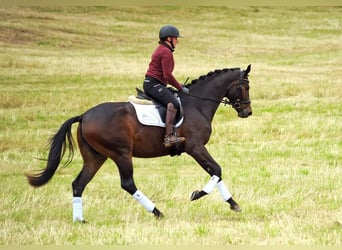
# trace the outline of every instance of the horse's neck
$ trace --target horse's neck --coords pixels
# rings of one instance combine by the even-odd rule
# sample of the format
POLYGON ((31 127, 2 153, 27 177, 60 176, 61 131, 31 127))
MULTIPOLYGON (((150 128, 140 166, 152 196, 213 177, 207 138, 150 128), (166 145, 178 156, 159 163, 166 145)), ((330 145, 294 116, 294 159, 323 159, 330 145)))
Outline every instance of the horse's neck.
POLYGON ((223 73, 207 81, 204 81, 200 83, 191 90, 192 95, 201 97, 194 100, 196 108, 205 116, 207 117, 210 122, 211 122, 221 101, 223 98, 229 85, 232 81, 232 75, 227 73, 223 73))

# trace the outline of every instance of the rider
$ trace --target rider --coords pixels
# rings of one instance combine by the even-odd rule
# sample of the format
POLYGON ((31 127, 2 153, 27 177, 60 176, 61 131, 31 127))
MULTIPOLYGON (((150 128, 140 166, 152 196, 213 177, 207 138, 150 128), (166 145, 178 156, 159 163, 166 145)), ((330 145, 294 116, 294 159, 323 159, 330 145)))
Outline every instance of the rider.
POLYGON ((174 60, 173 53, 178 42, 178 38, 181 37, 177 28, 171 25, 164 25, 159 32, 159 45, 155 50, 151 57, 151 62, 149 63, 149 67, 145 75, 145 78, 143 86, 145 93, 146 93, 167 108, 166 117, 166 124, 164 142, 165 147, 170 147, 174 145, 185 141, 185 137, 178 137, 174 132, 174 123, 175 117, 180 106, 177 99, 166 86, 170 84, 178 90, 189 94, 189 89, 187 88, 176 80, 172 73, 174 66, 174 60))

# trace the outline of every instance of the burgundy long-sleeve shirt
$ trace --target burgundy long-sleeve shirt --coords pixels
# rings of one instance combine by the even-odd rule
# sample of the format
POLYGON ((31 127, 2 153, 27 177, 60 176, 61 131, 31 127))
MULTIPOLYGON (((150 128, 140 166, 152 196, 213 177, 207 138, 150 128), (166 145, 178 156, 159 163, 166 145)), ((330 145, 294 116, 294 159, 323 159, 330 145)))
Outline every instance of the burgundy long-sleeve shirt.
POLYGON ((165 85, 169 84, 173 86, 177 89, 179 90, 183 87, 182 86, 175 78, 172 73, 174 68, 174 60, 172 52, 173 52, 171 48, 164 44, 160 44, 156 49, 152 55, 151 57, 151 61, 149 65, 149 67, 146 73, 146 76, 155 78, 161 82, 165 85))

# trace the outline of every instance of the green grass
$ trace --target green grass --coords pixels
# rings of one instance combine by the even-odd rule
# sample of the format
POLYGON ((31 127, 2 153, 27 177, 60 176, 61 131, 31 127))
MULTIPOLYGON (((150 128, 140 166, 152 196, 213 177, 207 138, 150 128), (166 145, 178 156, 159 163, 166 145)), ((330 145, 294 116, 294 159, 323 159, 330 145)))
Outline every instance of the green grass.
POLYGON ((252 7, 248 8, 188 7, 136 7, 132 8, 78 7, 59 8, 55 7, 0 7, 0 156, 0 244, 51 244, 55 245, 88 244, 112 244, 213 245, 217 244, 286 245, 341 245, 342 241, 342 88, 341 8, 290 8, 252 7), (99 103, 109 101, 125 101, 141 84, 152 52, 157 44, 157 36, 160 24, 172 23, 178 26, 183 36, 175 54, 176 64, 174 73, 179 80, 192 79, 217 68, 253 66, 250 77, 253 117, 241 120, 230 107, 220 106, 213 122, 213 133, 207 148, 223 168, 223 178, 242 209, 242 213, 233 213, 222 201, 217 191, 196 202, 189 202, 191 192, 204 186, 210 179, 193 159, 186 155, 151 159, 134 159, 136 183, 141 190, 154 201, 165 215, 163 220, 157 221, 126 193, 120 187, 118 171, 110 161, 106 162, 84 193, 84 214, 89 224, 72 224, 71 183, 81 169, 82 160, 78 151, 70 167, 59 170, 48 185, 34 190, 27 183, 23 173, 44 167, 44 162, 37 160, 47 156, 46 142, 67 118, 81 113, 99 103))

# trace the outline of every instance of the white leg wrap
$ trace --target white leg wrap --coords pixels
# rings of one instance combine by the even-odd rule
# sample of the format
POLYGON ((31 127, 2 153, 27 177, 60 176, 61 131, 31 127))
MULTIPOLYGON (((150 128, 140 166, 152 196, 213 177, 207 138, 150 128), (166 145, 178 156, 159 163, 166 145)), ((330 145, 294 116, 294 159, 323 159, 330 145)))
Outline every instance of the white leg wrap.
POLYGON ((148 198, 139 190, 137 190, 133 195, 133 196, 147 211, 152 212, 154 210, 155 206, 155 204, 148 198))
POLYGON ((83 221, 84 220, 83 216, 82 203, 82 198, 80 197, 73 197, 73 222, 79 221, 83 221))
POLYGON ((210 180, 205 186, 202 190, 208 194, 212 192, 217 184, 220 178, 214 175, 213 175, 210 180))
POLYGON ((217 187, 224 201, 226 201, 232 197, 231 193, 228 190, 226 186, 222 180, 218 183, 217 182, 217 187))

